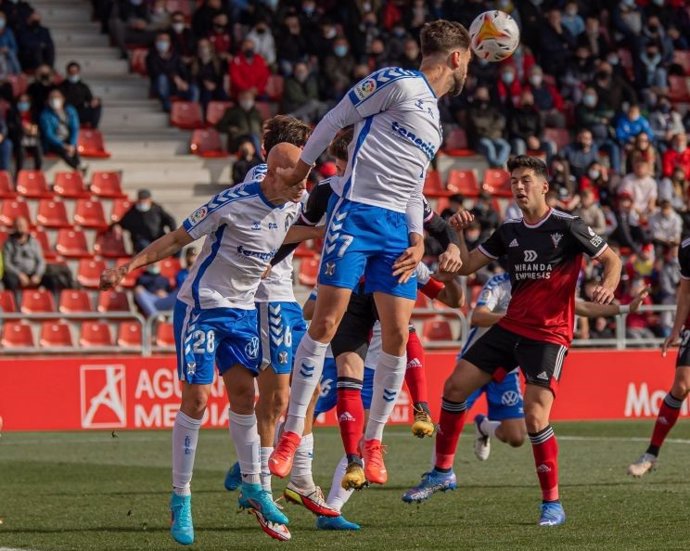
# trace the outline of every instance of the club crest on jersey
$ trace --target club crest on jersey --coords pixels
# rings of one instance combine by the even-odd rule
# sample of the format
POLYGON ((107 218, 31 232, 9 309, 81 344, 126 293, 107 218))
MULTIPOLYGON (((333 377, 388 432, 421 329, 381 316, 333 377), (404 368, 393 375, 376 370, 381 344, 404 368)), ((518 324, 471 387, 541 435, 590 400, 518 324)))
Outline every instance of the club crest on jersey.
POLYGON ((252 223, 251 228, 252 231, 259 231, 261 228, 261 223, 258 221, 256 221, 252 223))
POLYGON ((325 266, 324 273, 324 275, 329 276, 333 276, 335 272, 335 263, 333 262, 327 262, 325 266))
POLYGON ((279 364, 284 365, 288 363, 288 353, 285 351, 281 351, 278 355, 279 364))
POLYGON ((532 250, 524 250, 524 261, 527 262, 533 262, 537 259, 537 255, 536 251, 532 250))
POLYGON ((206 217, 208 213, 208 210, 206 206, 202 206, 189 216, 189 221, 192 225, 196 225, 206 217))
POLYGON ((551 234, 551 238, 554 245, 554 247, 558 247, 559 244, 563 236, 563 234, 559 233, 553 233, 555 234, 551 234))

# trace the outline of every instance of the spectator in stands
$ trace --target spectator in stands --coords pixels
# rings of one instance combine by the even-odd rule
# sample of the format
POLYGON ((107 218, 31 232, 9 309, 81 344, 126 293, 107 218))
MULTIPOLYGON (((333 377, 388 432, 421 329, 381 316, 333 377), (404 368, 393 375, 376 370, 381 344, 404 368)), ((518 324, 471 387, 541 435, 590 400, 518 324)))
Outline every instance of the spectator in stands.
POLYGON ((510 129, 509 133, 512 151, 516 155, 524 155, 528 150, 532 151, 549 149, 549 155, 553 149, 541 139, 543 128, 543 124, 538 111, 534 105, 534 99, 531 90, 527 89, 522 92, 518 106, 511 109, 509 113, 510 123, 510 129))
POLYGON ((29 221, 23 217, 19 217, 14 221, 13 232, 8 238, 3 247, 3 257, 4 271, 3 282, 6 289, 13 291, 26 288, 34 288, 46 283, 44 277, 46 270, 46 265, 40 244, 29 232, 29 221))
POLYGON ((0 10, 5 14, 8 27, 14 31, 15 35, 25 26, 29 16, 34 12, 34 8, 26 0, 5 0, 0 6, 0 10))
POLYGON ((19 96, 16 103, 12 107, 8 113, 8 127, 13 146, 15 161, 15 170, 18 171, 24 169, 24 162, 27 152, 33 156, 34 160, 34 170, 41 170, 43 154, 38 125, 34 121, 32 114, 32 108, 31 99, 28 94, 24 93, 19 96))
POLYGON ((142 311, 147 318, 161 310, 170 310, 174 303, 169 297, 173 294, 173 289, 168 278, 160 274, 160 264, 156 263, 148 266, 144 272, 137 278, 134 290, 134 297, 135 301, 142 311), (164 305, 162 301, 173 303, 168 307, 159 308, 164 305))
POLYGON ((202 39, 198 41, 197 51, 197 55, 193 60, 191 64, 191 75, 200 94, 200 102, 205 112, 209 101, 227 101, 229 97, 224 88, 224 76, 226 73, 224 62, 217 56, 216 56, 210 41, 206 39, 202 39))
POLYGON ((628 146, 632 145, 634 139, 638 134, 643 133, 647 134, 650 140, 654 140, 654 133, 646 117, 641 115, 639 106, 636 104, 631 104, 624 115, 620 117, 616 126, 616 137, 621 146, 628 146))
POLYGON ((642 159, 638 159, 635 163, 633 168, 633 172, 624 177, 619 188, 619 192, 625 191, 632 196, 634 209, 640 216, 644 218, 652 213, 655 209, 656 202, 658 193, 656 180, 651 175, 651 168, 648 162, 642 159))
MULTIPOLYGON (((649 328, 656 325, 656 320, 653 312, 630 312, 626 318, 626 338, 635 340, 642 339, 655 338, 656 334, 649 328)), ((639 276, 629 282, 629 289, 621 298, 620 302, 624 305, 630 304, 634 300, 635 296, 643 290, 647 285, 644 279, 639 276)), ((642 301, 642 305, 650 305, 653 303, 651 297, 647 296, 642 301)))
POLYGON ((687 135, 683 132, 679 132, 672 137, 671 146, 664 154, 662 163, 663 167, 662 172, 663 176, 669 177, 677 167, 682 170, 686 179, 690 179, 690 148, 687 144, 687 135))
POLYGON ((580 192, 580 204, 574 213, 578 216, 598 235, 605 235, 607 231, 605 214, 600 206, 596 201, 594 193, 590 190, 584 190, 580 192))
POLYGON ((608 154, 611 167, 616 172, 620 170, 620 150, 617 144, 610 136, 610 125, 615 112, 605 110, 603 102, 599 101, 598 94, 594 87, 588 86, 585 90, 581 102, 576 106, 575 111, 576 125, 582 129, 588 129, 592 134, 594 142, 598 148, 604 151, 608 154))
POLYGON ((184 254, 184 260, 185 258, 184 266, 178 272, 175 277, 175 287, 178 291, 188 276, 192 267, 195 262, 198 255, 198 252, 196 248, 192 246, 190 246, 185 249, 184 254))
POLYGON ((550 189, 557 192, 562 188, 568 192, 562 196, 572 195, 577 186, 577 181, 571 173, 569 164, 559 157, 554 157, 551 161, 549 168, 550 175, 549 184, 550 189))
POLYGON ((561 90, 564 97, 574 102, 579 102, 583 96, 584 83, 591 81, 594 76, 595 67, 593 58, 589 49, 586 45, 578 45, 574 56, 569 63, 562 81, 561 90))
POLYGON ((154 42, 155 32, 151 27, 151 16, 148 5, 142 0, 116 0, 113 7, 109 22, 110 33, 115 44, 120 50, 122 59, 128 59, 127 46, 133 44, 148 47, 154 42))
POLYGON ((653 174, 660 173, 661 169, 660 164, 660 160, 657 152, 649 137, 646 133, 639 133, 633 140, 632 146, 629 150, 626 160, 626 171, 631 172, 635 163, 638 159, 642 159, 648 163, 653 174))
POLYGON ((686 199, 690 185, 682 167, 675 167, 669 177, 665 177, 659 182, 658 193, 658 200, 668 200, 674 209, 680 212, 684 210, 686 199))
POLYGON ((239 144, 239 138, 244 135, 249 135, 254 139, 258 150, 263 124, 263 117, 256 107, 253 93, 250 91, 245 91, 239 94, 237 104, 228 108, 216 125, 216 130, 227 134, 227 147, 229 152, 236 152, 239 144))
POLYGON ((191 29, 187 23, 184 15, 181 11, 177 11, 172 14, 171 24, 167 32, 170 37, 173 50, 182 60, 186 64, 190 64, 194 58, 197 51, 195 47, 195 39, 191 29))
POLYGON ((557 7, 552 7, 547 13, 547 24, 542 26, 539 33, 540 41, 540 48, 539 48, 541 64, 548 73, 558 77, 562 75, 576 45, 576 39, 566 26, 562 25, 561 14, 557 7))
POLYGON ((229 62, 232 58, 231 52, 232 50, 232 39, 228 16, 224 13, 217 13, 213 19, 213 27, 207 34, 205 38, 209 40, 212 45, 217 56, 225 62, 229 62))
POLYGON ((325 88, 328 99, 338 101, 346 92, 352 83, 352 77, 356 63, 355 59, 351 53, 348 41, 345 37, 338 37, 334 40, 332 52, 325 58, 322 66, 325 88))
POLYGON ((418 70, 421 62, 421 54, 419 46, 416 40, 412 38, 407 38, 404 43, 403 55, 399 64, 401 68, 408 70, 418 70))
POLYGON ((448 205, 440 214, 442 218, 447 220, 460 210, 462 207, 463 209, 464 200, 463 196, 459 194, 454 194, 448 197, 448 205))
POLYGON ((120 221, 111 227, 117 236, 121 238, 122 230, 128 231, 135 254, 166 233, 177 228, 174 218, 159 205, 152 200, 151 192, 146 189, 140 189, 137 195, 137 201, 124 215, 120 221))
POLYGON ((283 96, 283 111, 295 117, 308 123, 315 123, 319 121, 329 109, 329 105, 319 99, 319 92, 317 78, 311 74, 307 64, 303 62, 299 62, 294 65, 293 75, 285 80, 285 84, 283 96))
POLYGON ((18 48, 14 32, 8 27, 6 17, 4 13, 0 11, 0 74, 5 75, 14 75, 20 73, 21 69, 18 58, 18 48))
POLYGON ((19 50, 19 59, 21 66, 24 71, 31 71, 44 64, 53 67, 55 59, 55 47, 49 30, 45 27, 41 25, 41 19, 39 13, 34 11, 27 19, 27 25, 22 28, 18 36, 19 50))
POLYGON ((613 8, 611 14, 611 19, 614 30, 623 35, 628 49, 634 50, 639 44, 639 37, 642 29, 643 21, 643 15, 642 11, 636 4, 636 0, 620 0, 613 8))
POLYGON ((503 167, 507 161, 510 153, 510 145, 503 137, 506 125, 506 118, 501 111, 490 103, 489 89, 481 85, 475 91, 473 102, 468 112, 469 136, 472 143, 472 147, 486 157, 487 161, 491 167, 503 167))
POLYGON ((101 103, 100 98, 94 97, 88 85, 81 80, 81 67, 76 61, 72 61, 66 65, 66 78, 58 88, 62 93, 67 104, 72 106, 76 109, 80 122, 82 126, 87 125, 92 128, 97 128, 101 117, 101 103))
POLYGON ((655 141, 661 154, 665 153, 669 143, 674 135, 684 131, 681 114, 674 108, 667 96, 661 95, 658 99, 655 107, 649 117, 650 124, 655 136, 655 141))
POLYGON ((633 197, 631 193, 625 189, 618 192, 618 205, 617 209, 614 213, 614 217, 610 219, 610 233, 609 240, 618 245, 629 249, 634 252, 639 252, 646 238, 645 234, 640 224, 640 217, 633 207, 633 197))
POLYGON ((660 208, 653 214, 649 217, 649 231, 654 244, 661 250, 661 247, 668 246, 676 246, 680 244, 682 231, 682 220, 678 214, 674 211, 670 201, 662 199, 659 203, 660 208))
POLYGON ((565 118, 562 112, 564 103, 563 99, 558 90, 555 86, 544 81, 543 72, 541 67, 535 65, 530 69, 529 76, 529 87, 533 94, 535 104, 541 115, 544 126, 561 128, 565 127, 565 118))
POLYGON ((27 87, 27 92, 31 99, 31 113, 34 121, 38 121, 41 113, 47 102, 49 93, 55 88, 54 73, 51 67, 47 65, 41 65, 36 71, 34 75, 34 81, 27 87))
POLYGON ((634 65, 636 72, 637 88, 641 90, 650 89, 666 89, 668 85, 667 70, 664 64, 659 44, 655 42, 648 42, 639 55, 637 61, 634 65))
POLYGON ((202 5, 195 10, 192 19, 192 28, 193 34, 197 37, 204 37, 212 30, 214 17, 218 14, 223 12, 223 4, 222 0, 204 0, 202 5))
POLYGON ((55 89, 50 92, 47 104, 40 115, 39 125, 42 142, 43 151, 56 154, 66 162, 71 168, 86 171, 86 166, 82 162, 77 150, 77 144, 79 132, 79 122, 77 111, 70 105, 66 105, 62 94, 59 90, 55 89))
POLYGON ((580 130, 577 135, 576 141, 567 145, 560 154, 568 163, 572 175, 579 180, 586 172, 589 166, 594 162, 598 160, 598 147, 594 144, 591 131, 585 128, 580 130))
POLYGON ((254 27, 246 37, 253 42, 255 46, 256 53, 262 57, 269 66, 274 66, 276 62, 276 49, 274 37, 270 30, 268 20, 264 17, 260 17, 256 22, 254 27))
POLYGON ((146 59, 147 70, 150 80, 152 92, 161 102, 164 111, 169 112, 171 108, 171 96, 177 96, 189 101, 198 101, 199 93, 180 57, 172 50, 170 38, 167 33, 158 33, 154 46, 150 50, 146 59))
POLYGON ((153 0, 150 9, 150 22, 149 29, 155 32, 164 31, 170 27, 172 19, 171 14, 167 11, 166 0, 153 0))
POLYGON ((564 12, 561 16, 561 25, 569 31, 571 35, 577 39, 585 32, 585 23, 582 17, 578 12, 579 9, 577 0, 569 0, 565 5, 564 12))
POLYGON ((4 171, 9 170, 13 146, 5 114, 0 111, 0 170, 4 171))
POLYGON ((620 111, 624 102, 631 104, 635 103, 637 98, 634 90, 627 82, 625 78, 618 74, 614 74, 613 68, 609 62, 600 62, 596 71, 594 81, 589 85, 597 92, 598 102, 597 106, 601 112, 614 114, 620 111))
POLYGON ((232 166, 232 182, 236 184, 242 182, 249 171, 254 167, 264 162, 259 155, 256 148, 254 138, 247 136, 238 138, 237 155, 237 159, 232 166))
POLYGON ((492 194, 482 191, 471 211, 480 227, 481 233, 480 239, 484 242, 499 225, 500 222, 498 210, 494 207, 492 194))
POLYGON ((242 43, 241 52, 235 56, 230 65, 231 94, 234 98, 239 99, 239 95, 243 92, 250 92, 255 96, 261 97, 265 96, 266 86, 271 72, 262 56, 255 53, 255 47, 253 41, 245 39, 242 43))
MULTIPOLYGON (((509 108, 517 107, 521 105, 520 97, 523 91, 521 82, 517 77, 517 73, 516 68, 512 65, 507 64, 501 67, 498 81, 496 85, 496 90, 500 104, 509 108)), ((532 96, 532 106, 534 103, 532 96)))
MULTIPOLYGON (((294 64, 299 61, 303 61, 307 57, 308 47, 306 37, 302 34, 299 18, 293 14, 288 14, 285 18, 277 37, 277 54, 280 70, 284 75, 288 75, 292 74, 294 64)), ((332 31, 335 33, 335 26, 332 31)))
MULTIPOLYGON (((667 305, 675 305, 677 298, 677 291, 680 280, 680 268, 678 260, 678 247, 666 247, 662 252, 662 258, 659 259, 655 268, 654 278, 656 285, 655 284, 654 302, 658 304, 667 305)), ((660 313, 660 329, 664 337, 668 336, 672 327, 673 322, 674 312, 673 311, 660 313)))

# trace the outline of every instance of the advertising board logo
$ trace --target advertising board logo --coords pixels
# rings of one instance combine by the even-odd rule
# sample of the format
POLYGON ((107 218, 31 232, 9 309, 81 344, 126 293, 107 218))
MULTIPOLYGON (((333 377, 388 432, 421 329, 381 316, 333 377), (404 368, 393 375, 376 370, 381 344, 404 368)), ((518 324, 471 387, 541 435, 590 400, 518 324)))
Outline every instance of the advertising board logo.
POLYGON ((80 370, 81 422, 82 428, 91 429, 102 429, 123 428, 127 427, 126 402, 126 374, 124 365, 81 365, 80 370))

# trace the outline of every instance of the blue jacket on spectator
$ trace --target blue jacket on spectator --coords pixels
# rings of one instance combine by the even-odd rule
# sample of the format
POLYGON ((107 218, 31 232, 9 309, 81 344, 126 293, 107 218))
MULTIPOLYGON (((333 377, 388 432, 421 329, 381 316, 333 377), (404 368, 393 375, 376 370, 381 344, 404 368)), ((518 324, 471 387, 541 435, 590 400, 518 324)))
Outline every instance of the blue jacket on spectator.
POLYGON ((7 27, 0 35, 0 48, 7 48, 12 54, 16 56, 18 48, 16 40, 13 31, 7 27))
POLYGON ((648 119, 642 116, 638 117, 635 121, 631 121, 625 114, 619 120, 616 127, 616 138, 623 144, 627 143, 639 134, 644 132, 648 135, 651 142, 654 142, 655 136, 648 119))
POLYGON ((69 137, 67 142, 63 142, 58 136, 58 129, 61 122, 57 113, 48 107, 43 110, 39 119, 39 125, 43 143, 46 150, 55 149, 61 149, 65 143, 76 146, 78 137, 79 125, 79 121, 77 112, 70 104, 63 107, 67 117, 67 124, 69 131, 69 137))

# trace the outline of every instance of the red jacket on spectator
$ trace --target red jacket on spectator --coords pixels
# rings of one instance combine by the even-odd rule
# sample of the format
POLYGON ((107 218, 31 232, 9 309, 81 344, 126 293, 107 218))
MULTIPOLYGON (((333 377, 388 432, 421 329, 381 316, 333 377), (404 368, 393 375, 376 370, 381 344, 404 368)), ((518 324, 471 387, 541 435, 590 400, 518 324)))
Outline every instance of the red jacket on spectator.
POLYGON ((668 149, 663 155, 662 161, 663 171, 663 176, 670 177, 676 167, 680 167, 683 169, 686 179, 690 177, 690 146, 683 151, 679 152, 672 148, 668 149))
MULTIPOLYGON (((631 328, 643 328, 652 326, 654 323, 655 317, 653 312, 639 312, 635 313, 629 313, 626 320, 626 327, 631 328)), ((624 305, 630 304, 635 297, 632 296, 627 293, 620 298, 620 303, 624 305)), ((652 305, 653 303, 652 298, 648 296, 642 301, 642 305, 652 305)))
POLYGON ((217 55, 228 53, 230 53, 232 45, 231 36, 227 33, 222 32, 217 34, 215 31, 210 31, 207 38, 212 44, 217 55))
POLYGON ((545 81, 542 86, 538 89, 536 89, 529 84, 525 87, 531 90, 535 98, 535 105, 539 108, 538 94, 540 93, 540 89, 542 90, 545 89, 551 97, 553 105, 552 109, 559 111, 563 111, 564 105, 564 100, 557 87, 545 81))
POLYGON ((513 105, 518 106, 520 105, 520 98, 522 91, 522 85, 516 77, 509 87, 501 80, 498 81, 497 86, 497 91, 501 104, 505 104, 509 100, 513 105))
POLYGON ((264 95, 267 83, 270 73, 268 66, 262 56, 255 53, 250 64, 242 52, 234 58, 230 64, 230 69, 231 89, 232 95, 236 98, 239 92, 246 91, 255 88, 258 96, 264 95))

